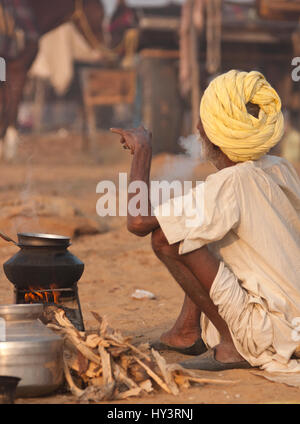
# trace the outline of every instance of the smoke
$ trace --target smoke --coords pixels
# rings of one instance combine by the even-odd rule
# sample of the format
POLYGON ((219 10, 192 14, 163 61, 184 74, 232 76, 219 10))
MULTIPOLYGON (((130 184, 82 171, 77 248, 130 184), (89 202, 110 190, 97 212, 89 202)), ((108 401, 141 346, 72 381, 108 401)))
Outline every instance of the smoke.
POLYGON ((200 136, 195 134, 193 134, 186 137, 180 137, 179 142, 178 142, 184 153, 174 156, 168 157, 162 170, 159 176, 159 179, 168 181, 179 180, 183 181, 191 179, 194 171, 197 166, 205 161, 202 143, 200 136))
POLYGON ((32 165, 31 167, 32 158, 31 156, 27 161, 23 188, 20 193, 18 198, 15 199, 15 204, 18 214, 14 217, 13 222, 14 231, 17 233, 20 232, 26 232, 28 231, 33 232, 37 230, 39 226, 38 206, 36 198, 36 185, 34 180, 33 169, 32 165))
POLYGON ((199 135, 193 134, 186 137, 180 137, 179 141, 179 145, 181 146, 184 151, 186 156, 196 164, 200 161, 202 161, 203 153, 203 149, 201 140, 199 135))

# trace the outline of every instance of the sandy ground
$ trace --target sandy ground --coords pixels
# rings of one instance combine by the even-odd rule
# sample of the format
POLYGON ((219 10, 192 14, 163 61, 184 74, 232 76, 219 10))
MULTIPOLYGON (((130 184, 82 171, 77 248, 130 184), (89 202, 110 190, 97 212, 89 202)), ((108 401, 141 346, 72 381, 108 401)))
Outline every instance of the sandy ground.
MULTIPOLYGON (((11 164, 1 164, 0 196, 3 200, 7 194, 14 195, 18 198, 27 190, 27 195, 32 193, 64 197, 83 211, 86 215, 99 219, 101 224, 107 227, 108 231, 102 234, 80 237, 74 240, 70 250, 85 263, 85 271, 79 283, 79 291, 86 329, 96 325, 90 312, 95 311, 107 317, 111 326, 133 337, 133 345, 159 337, 161 333, 170 327, 180 310, 183 293, 151 251, 150 238, 138 238, 127 232, 124 218, 97 218, 96 211, 96 202, 99 197, 96 193, 96 184, 102 180, 117 180, 119 172, 128 172, 131 156, 120 148, 115 136, 105 133, 100 133, 96 145, 89 154, 81 152, 81 137, 71 134, 54 134, 40 137, 34 136, 24 136, 17 161, 11 164), (134 300, 131 296, 136 289, 148 290, 155 294, 156 300, 134 300)), ((238 380, 235 385, 210 385, 194 387, 181 392, 177 397, 160 393, 141 398, 134 398, 122 403, 137 404, 157 403, 184 404, 213 403, 229 404, 236 403, 291 403, 300 402, 300 389, 289 387, 283 384, 273 383, 253 374, 251 370, 235 370, 223 372, 199 372, 199 376, 223 379, 238 380)), ((75 399, 70 394, 56 394, 45 398, 25 399, 17 399, 16 404, 52 404, 75 403, 75 399)), ((13 303, 13 288, 2 271, 0 275, 0 304, 13 303)), ((13 245, 1 243, 0 248, 0 260, 2 264, 18 250, 13 245)), ((213 170, 208 165, 201 165, 195 170, 194 177, 200 178, 213 170)), ((161 172, 164 165, 164 157, 157 157, 153 164, 153 173, 161 172)), ((176 362, 185 358, 180 354, 169 352, 163 355, 168 362, 176 362)))

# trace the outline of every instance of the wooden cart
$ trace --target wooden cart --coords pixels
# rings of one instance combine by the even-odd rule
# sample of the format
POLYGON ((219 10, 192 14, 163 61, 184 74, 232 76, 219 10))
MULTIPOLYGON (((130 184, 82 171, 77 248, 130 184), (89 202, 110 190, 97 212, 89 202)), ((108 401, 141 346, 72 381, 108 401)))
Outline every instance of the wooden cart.
POLYGON ((89 67, 81 69, 81 80, 85 117, 87 121, 87 136, 84 148, 87 149, 90 141, 95 137, 97 130, 95 106, 107 106, 121 104, 134 104, 136 93, 136 74, 135 70, 87 68, 89 67))
POLYGON ((300 0, 285 0, 287 1, 279 0, 257 0, 257 6, 259 14, 262 18, 274 20, 293 20, 297 21, 300 17, 300 0))

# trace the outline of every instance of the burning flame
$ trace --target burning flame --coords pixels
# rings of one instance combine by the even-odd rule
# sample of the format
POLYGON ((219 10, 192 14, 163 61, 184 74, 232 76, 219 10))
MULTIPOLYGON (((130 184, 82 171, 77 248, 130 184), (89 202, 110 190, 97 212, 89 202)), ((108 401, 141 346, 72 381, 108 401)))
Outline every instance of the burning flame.
POLYGON ((29 286, 30 293, 25 293, 24 298, 25 302, 28 303, 53 303, 58 304, 59 302, 60 293, 54 290, 56 289, 55 285, 50 285, 50 287, 51 291, 45 291, 45 288, 41 288, 31 287, 29 286))

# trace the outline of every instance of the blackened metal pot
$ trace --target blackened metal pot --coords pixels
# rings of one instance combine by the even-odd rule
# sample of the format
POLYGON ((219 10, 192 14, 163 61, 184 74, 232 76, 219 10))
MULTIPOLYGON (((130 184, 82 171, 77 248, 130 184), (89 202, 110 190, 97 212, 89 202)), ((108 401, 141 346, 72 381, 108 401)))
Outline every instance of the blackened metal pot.
POLYGON ((50 288, 54 286, 57 288, 69 288, 81 278, 84 268, 84 264, 78 258, 68 251, 70 244, 70 238, 58 235, 26 233, 18 233, 18 244, 20 251, 18 252, 3 265, 4 271, 9 281, 15 285, 18 289, 28 289, 29 287, 40 288, 50 288))

